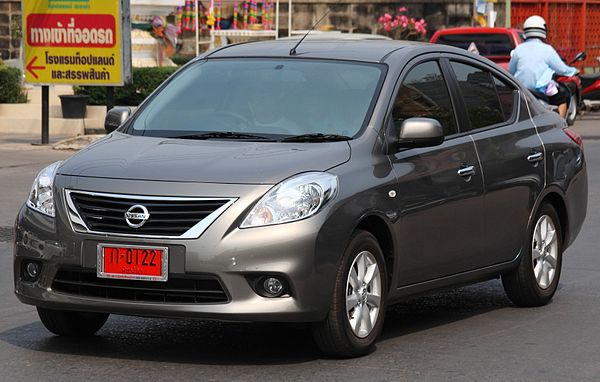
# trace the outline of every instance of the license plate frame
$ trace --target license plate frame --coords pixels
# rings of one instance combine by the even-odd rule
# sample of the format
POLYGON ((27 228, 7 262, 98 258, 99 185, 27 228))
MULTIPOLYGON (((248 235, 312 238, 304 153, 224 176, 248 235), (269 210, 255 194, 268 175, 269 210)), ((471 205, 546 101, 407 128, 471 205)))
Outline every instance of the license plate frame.
POLYGON ((143 245, 109 244, 101 243, 97 245, 97 277, 102 278, 114 279, 165 282, 168 280, 168 274, 169 254, 168 247, 160 246, 143 245), (116 248, 146 250, 162 250, 161 261, 161 270, 160 275, 151 275, 119 273, 105 272, 104 248, 116 248))

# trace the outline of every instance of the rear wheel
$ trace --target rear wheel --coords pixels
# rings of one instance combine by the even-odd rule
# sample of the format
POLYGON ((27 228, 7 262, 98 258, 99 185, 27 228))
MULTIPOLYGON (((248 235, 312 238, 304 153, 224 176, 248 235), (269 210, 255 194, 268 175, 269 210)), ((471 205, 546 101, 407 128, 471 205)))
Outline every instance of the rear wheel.
POLYGON ((561 271, 562 261, 562 241, 560 221, 554 208, 549 204, 543 204, 536 215, 535 222, 529 235, 529 245, 526 252, 521 257, 518 268, 502 276, 503 286, 508 296, 516 306, 539 306, 547 304, 552 298, 557 288, 561 271))
POLYGON ((569 103, 566 116, 566 121, 569 126, 572 126, 575 122, 578 112, 578 97, 574 94, 572 94, 569 103))
POLYGON ((52 310, 38 307, 37 309, 40 319, 46 328, 51 332, 57 335, 69 337, 84 337, 93 335, 102 328, 110 314, 99 313, 83 312, 52 310))
POLYGON ((385 263, 381 249, 375 237, 366 231, 357 231, 353 236, 346 250, 336 277, 333 300, 328 316, 324 321, 313 324, 313 335, 318 346, 325 354, 340 357, 356 357, 369 353, 374 346, 375 341, 381 332, 383 325, 385 310, 385 297, 387 289, 387 276, 385 268, 385 263))

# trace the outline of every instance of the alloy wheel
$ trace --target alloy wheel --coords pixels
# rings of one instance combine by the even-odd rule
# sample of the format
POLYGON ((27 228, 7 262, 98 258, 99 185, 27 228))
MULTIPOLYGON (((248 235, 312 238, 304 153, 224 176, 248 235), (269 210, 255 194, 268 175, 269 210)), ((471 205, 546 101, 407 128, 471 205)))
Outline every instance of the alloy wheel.
POLYGON ((381 305, 382 287, 381 275, 378 264, 374 255, 368 251, 362 251, 356 257, 351 265, 347 280, 346 295, 346 302, 347 318, 354 334, 360 338, 365 338, 371 333, 377 321, 381 305))
POLYGON ((555 225, 552 219, 547 215, 542 215, 537 222, 534 231, 532 243, 532 264, 535 278, 538 285, 541 289, 547 289, 552 283, 556 274, 559 245, 556 235, 557 234, 555 225))

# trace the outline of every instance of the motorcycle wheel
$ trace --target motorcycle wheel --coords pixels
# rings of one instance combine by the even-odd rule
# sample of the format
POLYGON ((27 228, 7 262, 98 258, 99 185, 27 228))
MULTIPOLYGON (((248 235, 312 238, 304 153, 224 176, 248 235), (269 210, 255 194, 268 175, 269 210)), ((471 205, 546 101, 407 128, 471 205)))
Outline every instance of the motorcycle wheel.
POLYGON ((574 125, 578 112, 578 100, 577 95, 573 94, 570 99, 569 102, 566 117, 566 121, 569 126, 570 126, 574 125))

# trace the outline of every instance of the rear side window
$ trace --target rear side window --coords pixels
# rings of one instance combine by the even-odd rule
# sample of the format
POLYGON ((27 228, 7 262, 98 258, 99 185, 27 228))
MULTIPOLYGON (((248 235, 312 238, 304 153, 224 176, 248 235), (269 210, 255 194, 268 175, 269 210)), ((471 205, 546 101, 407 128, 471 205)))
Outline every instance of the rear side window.
POLYGON ((439 36, 439 37, 436 43, 458 47, 466 50, 472 42, 475 44, 481 56, 508 56, 514 48, 512 41, 508 35, 495 33, 496 34, 452 34, 439 36))
POLYGON ((472 129, 476 129, 503 123, 510 120, 515 106, 515 96, 516 90, 499 79, 494 76, 489 72, 470 65, 456 62, 451 62, 451 66, 456 76, 472 129))
POLYGON ((516 102, 517 90, 511 85, 503 81, 496 76, 492 75, 500 103, 504 118, 505 122, 510 120, 513 114, 513 111, 516 106, 516 102))
POLYGON ((418 65, 411 69, 403 81, 395 101, 392 114, 395 126, 399 129, 403 121, 409 118, 418 117, 430 118, 438 120, 442 126, 446 136, 457 133, 456 124, 448 89, 439 65, 436 61, 429 61, 418 65))

